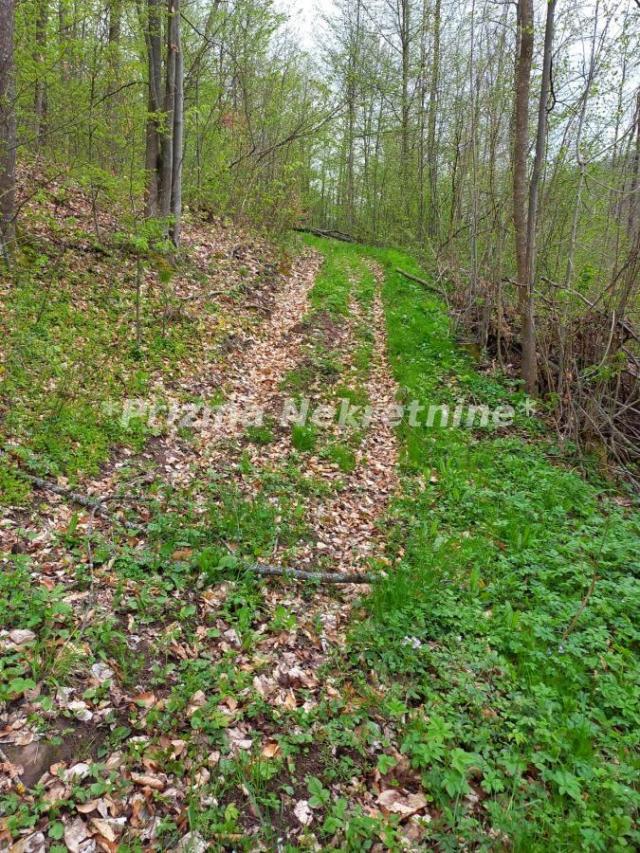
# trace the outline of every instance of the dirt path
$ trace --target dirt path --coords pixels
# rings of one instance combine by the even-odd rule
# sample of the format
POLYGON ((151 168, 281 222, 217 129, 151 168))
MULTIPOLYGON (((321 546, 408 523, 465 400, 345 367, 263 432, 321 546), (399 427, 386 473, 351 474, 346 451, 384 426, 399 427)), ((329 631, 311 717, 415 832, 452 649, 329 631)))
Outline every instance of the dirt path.
POLYGON ((384 514, 396 486, 397 441, 392 429, 384 416, 391 412, 397 397, 397 388, 390 374, 387 363, 384 315, 379 292, 382 273, 376 266, 375 272, 378 284, 370 319, 374 333, 373 359, 365 388, 368 401, 373 413, 373 419, 367 430, 356 457, 356 467, 346 480, 345 488, 330 502, 313 507, 311 524, 318 533, 318 540, 331 557, 336 570, 347 572, 364 568, 365 562, 375 558, 384 560, 384 542, 376 523, 384 514))
MULTIPOLYGON (((90 590, 78 585, 78 562, 86 567, 86 556, 72 551, 72 537, 85 535, 89 519, 61 500, 51 500, 43 515, 32 520, 29 549, 34 585, 47 589, 67 587, 64 637, 6 636, 0 640, 7 649, 33 656, 32 643, 53 644, 56 689, 45 717, 59 734, 57 747, 49 746, 33 721, 41 715, 40 694, 50 692, 45 668, 40 681, 0 717, 0 744, 9 756, 8 787, 23 776, 27 784, 42 783, 46 799, 72 799, 73 773, 91 775, 92 762, 106 749, 98 775, 116 771, 120 781, 86 808, 63 811, 64 837, 69 850, 109 849, 121 838, 157 845, 161 821, 171 821, 179 837, 188 834, 187 803, 206 810, 206 797, 237 806, 239 826, 247 837, 265 831, 265 818, 247 779, 230 785, 226 774, 216 777, 219 761, 235 762, 248 773, 248 756, 281 761, 281 740, 288 732, 287 715, 310 714, 332 695, 331 679, 318 676, 344 640, 357 588, 315 589, 303 584, 268 582, 255 589, 230 581, 171 589, 152 566, 150 581, 136 570, 120 579, 114 568, 118 554, 94 566, 90 590), (117 745, 113 736, 119 730, 129 731, 117 745)), ((289 507, 305 535, 289 543, 275 536, 271 560, 348 571, 365 571, 372 559, 384 564, 384 537, 378 527, 396 487, 397 446, 393 430, 383 415, 393 407, 397 390, 387 366, 383 311, 380 295, 382 270, 375 266, 376 293, 365 314, 356 305, 340 329, 332 327, 321 313, 302 323, 321 258, 312 254, 297 262, 253 341, 229 361, 223 376, 216 361, 203 364, 191 380, 202 394, 223 388, 225 403, 275 414, 283 407, 285 376, 302 365, 318 339, 340 343, 347 385, 352 374, 358 324, 366 321, 374 336, 363 390, 375 416, 360 440, 352 470, 346 471, 321 452, 298 453, 293 445, 291 428, 277 428, 273 439, 264 445, 245 441, 246 425, 226 419, 196 421, 187 439, 177 422, 141 456, 128 458, 85 486, 86 493, 105 495, 128 483, 139 485, 140 471, 177 492, 186 491, 197 508, 213 472, 229 487, 270 512, 277 500, 266 492, 264 475, 279 471, 278 489, 292 491, 289 507), (298 483, 286 481, 295 463, 298 483)), ((289 793, 280 793, 280 822, 283 835, 294 840, 309 823, 302 780, 313 766, 297 765, 289 793)), ((141 534, 120 545, 129 560, 146 560, 147 537, 141 534)), ((24 831, 22 851, 47 849, 44 834, 24 831)), ((314 404, 328 395, 321 381, 309 391, 314 404)), ((192 550, 189 546, 176 549, 172 561, 189 560, 192 550)), ((230 552, 241 546, 227 541, 230 552)), ((109 526, 97 521, 96 531, 109 526)))

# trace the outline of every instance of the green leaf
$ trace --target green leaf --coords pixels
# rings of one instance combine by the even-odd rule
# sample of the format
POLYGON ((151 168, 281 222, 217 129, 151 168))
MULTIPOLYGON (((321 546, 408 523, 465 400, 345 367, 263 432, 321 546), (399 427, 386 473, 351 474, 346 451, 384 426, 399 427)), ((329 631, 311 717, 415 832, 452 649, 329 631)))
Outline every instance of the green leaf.
POLYGON ((61 840, 64 836, 65 827, 63 823, 58 820, 50 825, 48 832, 49 837, 53 838, 55 840, 61 840))

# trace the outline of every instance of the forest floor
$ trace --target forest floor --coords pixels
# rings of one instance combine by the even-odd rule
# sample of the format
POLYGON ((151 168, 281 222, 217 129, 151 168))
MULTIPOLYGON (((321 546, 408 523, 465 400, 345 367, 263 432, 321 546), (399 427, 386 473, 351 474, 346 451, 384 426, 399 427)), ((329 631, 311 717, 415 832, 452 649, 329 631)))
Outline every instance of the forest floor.
POLYGON ((185 232, 187 251, 177 270, 115 231, 107 217, 93 236, 78 229, 87 216, 82 197, 60 188, 32 209, 26 273, 4 286, 2 406, 5 432, 0 477, 3 502, 0 590, 0 850, 185 850, 615 849, 638 846, 639 635, 635 618, 640 600, 637 501, 590 471, 586 477, 546 434, 515 385, 487 368, 479 371, 455 345, 444 309, 434 296, 394 271, 398 265, 417 273, 412 260, 391 252, 310 239, 289 255, 224 223, 193 223, 185 232), (406 416, 394 427, 388 417, 397 401, 407 404, 514 406, 513 425, 415 427, 406 416), (376 574, 374 584, 331 584, 256 576, 249 567, 256 562, 300 569, 376 574), (31 489, 26 471, 105 503, 108 516, 44 489, 31 489), (297 423, 291 414, 308 404, 317 422, 297 423), (53 241, 48 218, 67 210, 53 241), (341 425, 335 411, 351 412, 341 425))

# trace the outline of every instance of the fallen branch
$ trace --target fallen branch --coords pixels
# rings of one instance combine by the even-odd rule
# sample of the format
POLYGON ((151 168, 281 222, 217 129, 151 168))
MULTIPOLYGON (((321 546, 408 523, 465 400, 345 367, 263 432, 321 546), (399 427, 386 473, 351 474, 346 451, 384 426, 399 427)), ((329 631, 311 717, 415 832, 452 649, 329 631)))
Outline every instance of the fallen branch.
POLYGON ((410 280, 420 284, 427 289, 434 292, 446 300, 447 296, 446 292, 435 285, 425 280, 407 272, 397 267, 395 271, 410 280))
POLYGON ((349 243, 354 243, 359 242, 352 236, 336 230, 327 230, 310 227, 304 227, 300 226, 293 228, 294 231, 302 233, 309 233, 313 235, 325 238, 329 238, 349 243))
MULTIPOLYGON (((140 525, 136 525, 121 519, 115 518, 103 505, 105 501, 114 498, 108 498, 96 499, 79 493, 50 481, 28 473, 18 468, 19 474, 39 489, 46 490, 66 498, 72 502, 92 511, 92 515, 97 515, 109 521, 115 521, 122 526, 129 530, 136 531, 140 530, 140 525)), ((125 497, 120 500, 127 500, 125 497)))
POLYGON ((346 584, 370 584, 374 582, 377 576, 366 574, 309 571, 262 564, 251 564, 245 567, 249 571, 262 576, 281 576, 287 578, 299 580, 308 580, 323 583, 346 584))
MULTIPOLYGON (((580 292, 568 287, 558 284, 543 275, 542 281, 557 289, 565 291, 577 297, 587 306, 594 311, 601 315, 605 315, 605 311, 597 307, 597 299, 595 302, 587 298, 580 292)), ((613 318, 613 322, 626 334, 627 338, 631 338, 640 344, 640 335, 630 323, 627 319, 616 317, 614 312, 613 318)))

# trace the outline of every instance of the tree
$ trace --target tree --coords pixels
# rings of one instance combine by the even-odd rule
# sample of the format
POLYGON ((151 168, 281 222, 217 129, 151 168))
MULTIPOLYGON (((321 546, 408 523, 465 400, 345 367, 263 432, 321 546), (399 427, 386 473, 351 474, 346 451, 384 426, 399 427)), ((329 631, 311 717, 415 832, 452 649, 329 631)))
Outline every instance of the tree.
POLYGON ((518 30, 514 112, 513 175, 513 212, 517 275, 521 321, 522 353, 522 373, 528 393, 535 393, 537 386, 537 375, 535 337, 535 325, 533 309, 533 295, 530 287, 528 261, 528 230, 527 223, 528 201, 528 170, 527 163, 529 140, 529 115, 530 81, 534 42, 533 0, 518 0, 518 30))
POLYGON ((441 27, 441 0, 435 0, 433 19, 433 30, 430 89, 429 90, 427 152, 429 187, 428 232, 432 238, 437 238, 439 234, 438 174, 437 122, 438 100, 440 81, 440 49, 441 27))
POLYGON ((14 71, 14 40, 15 0, 0 0, 0 239, 2 252, 6 259, 11 251, 15 236, 16 128, 14 71))
POLYGON ((36 77, 34 99, 34 110, 36 131, 35 135, 39 145, 42 145, 45 130, 47 107, 47 99, 45 73, 49 5, 47 0, 38 0, 35 30, 35 51, 36 77))
POLYGON ((147 175, 146 210, 148 216, 172 217, 171 234, 175 244, 179 244, 182 195, 183 125, 184 99, 184 69, 182 53, 179 0, 168 0, 165 26, 166 48, 164 59, 162 53, 162 15, 160 0, 147 0, 147 8, 145 34, 148 65, 148 107, 145 163, 147 175))

